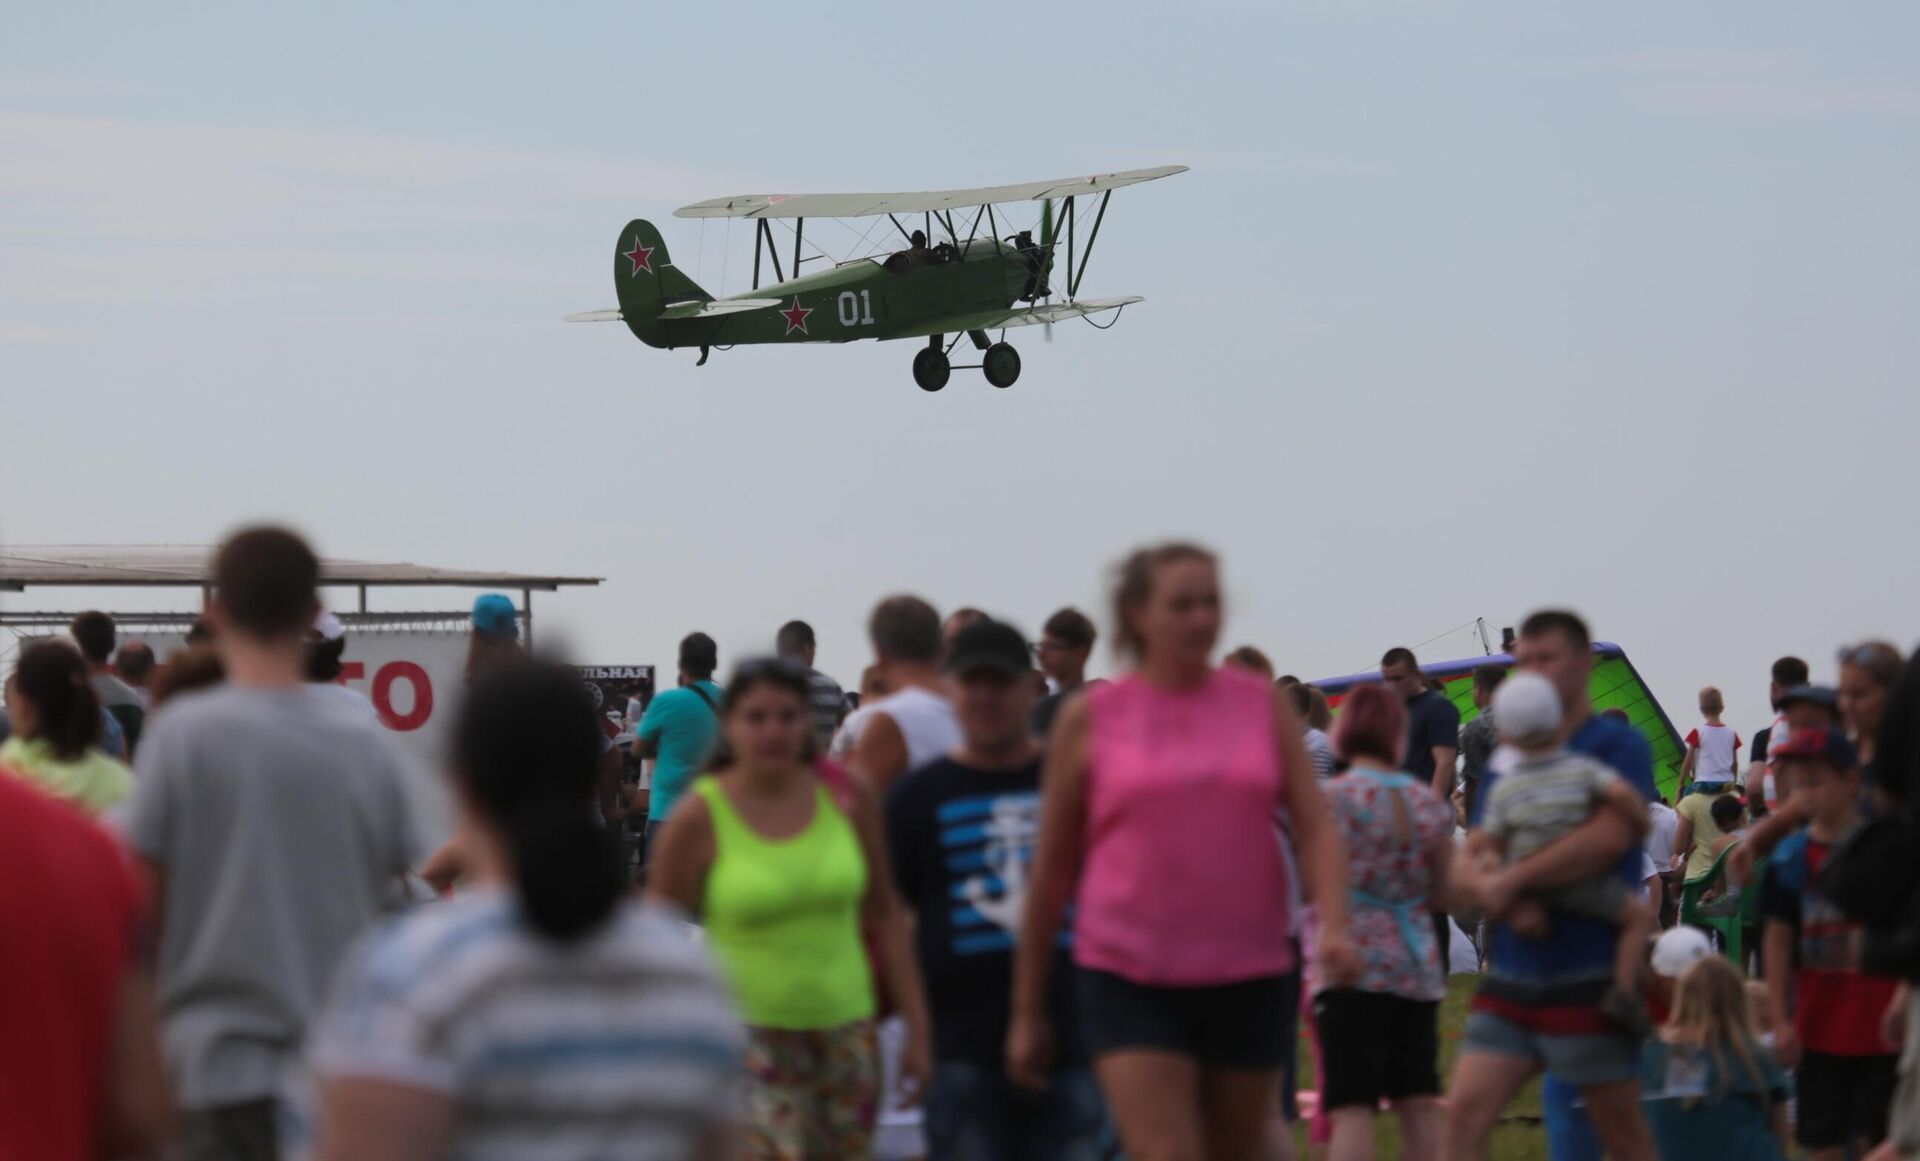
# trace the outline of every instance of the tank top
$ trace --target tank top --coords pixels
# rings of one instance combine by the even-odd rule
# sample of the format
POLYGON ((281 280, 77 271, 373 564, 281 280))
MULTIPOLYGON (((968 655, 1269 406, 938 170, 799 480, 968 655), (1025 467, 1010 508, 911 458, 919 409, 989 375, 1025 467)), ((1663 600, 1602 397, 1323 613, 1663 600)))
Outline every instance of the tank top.
POLYGON ((1292 969, 1290 880, 1273 824, 1275 808, 1285 804, 1285 772, 1279 763, 1269 687, 1260 679, 1221 668, 1194 690, 1161 690, 1135 675, 1089 691, 1086 854, 1077 903, 1075 955, 1078 964, 1149 986, 1185 987, 1210 986, 1284 974, 1292 969))
POLYGON ((782 840, 765 839, 737 814, 715 777, 701 777, 692 788, 708 805, 714 832, 716 856, 707 876, 702 912, 709 945, 727 975, 744 1023, 750 1026, 794 1030, 824 1030, 871 1017, 875 1006, 873 982, 861 939, 860 918, 869 872, 854 828, 823 786, 816 787, 814 816, 802 832, 782 840))
POLYGON ((909 687, 876 702, 873 709, 891 717, 902 733, 908 752, 908 771, 914 770, 958 748, 963 740, 951 704, 947 699, 925 689, 909 687))

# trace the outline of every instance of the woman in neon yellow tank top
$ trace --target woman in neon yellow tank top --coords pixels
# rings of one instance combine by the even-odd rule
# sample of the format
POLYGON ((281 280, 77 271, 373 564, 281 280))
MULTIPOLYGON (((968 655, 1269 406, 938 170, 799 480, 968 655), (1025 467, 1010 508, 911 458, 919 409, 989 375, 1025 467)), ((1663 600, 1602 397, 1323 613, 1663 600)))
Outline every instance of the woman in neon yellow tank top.
POLYGON ((668 820, 649 868, 649 891, 698 915, 730 983, 749 1036, 745 1157, 758 1161, 815 1161, 869 1157, 881 1084, 874 1039, 876 988, 861 936, 863 918, 881 932, 880 966, 909 1026, 909 1043, 902 1059, 902 1083, 916 1093, 930 1069, 926 1010, 903 913, 894 895, 877 806, 862 788, 852 787, 845 811, 814 771, 807 673, 780 660, 743 663, 730 682, 720 708, 723 744, 711 771, 696 780, 668 820))

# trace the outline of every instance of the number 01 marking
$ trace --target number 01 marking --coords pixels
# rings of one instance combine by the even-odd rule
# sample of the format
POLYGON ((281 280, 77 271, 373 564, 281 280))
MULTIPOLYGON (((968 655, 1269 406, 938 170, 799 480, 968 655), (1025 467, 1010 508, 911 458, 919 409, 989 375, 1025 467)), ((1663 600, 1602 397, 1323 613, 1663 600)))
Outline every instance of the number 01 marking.
POLYGON ((837 299, 837 313, 840 324, 844 326, 873 325, 875 321, 871 313, 870 290, 842 292, 837 299))

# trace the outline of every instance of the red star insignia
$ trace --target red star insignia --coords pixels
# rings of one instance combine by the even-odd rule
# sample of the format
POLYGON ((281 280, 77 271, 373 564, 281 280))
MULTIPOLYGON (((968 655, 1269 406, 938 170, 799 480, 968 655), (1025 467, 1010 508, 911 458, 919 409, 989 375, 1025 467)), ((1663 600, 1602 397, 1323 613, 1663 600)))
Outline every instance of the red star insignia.
POLYGON ((791 308, 777 312, 787 320, 786 334, 790 334, 797 330, 803 334, 808 334, 806 317, 813 313, 814 308, 805 308, 800 306, 796 297, 791 308))
POLYGON ((632 264, 630 275, 636 275, 642 272, 652 273, 650 261, 654 248, 642 246, 637 234, 634 249, 623 254, 632 264))

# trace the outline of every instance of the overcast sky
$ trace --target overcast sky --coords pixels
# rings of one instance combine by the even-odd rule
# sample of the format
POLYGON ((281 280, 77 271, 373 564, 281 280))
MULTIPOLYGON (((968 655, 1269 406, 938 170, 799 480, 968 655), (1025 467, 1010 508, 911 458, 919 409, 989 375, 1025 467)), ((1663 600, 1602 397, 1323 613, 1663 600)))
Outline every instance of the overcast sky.
POLYGON ((821 665, 852 686, 867 655, 860 626, 873 599, 898 589, 1008 615, 1028 630, 1064 602, 1103 611, 1106 570, 1130 545, 1181 534, 1223 550, 1232 606, 1227 646, 1251 641, 1302 676, 1348 672, 1407 642, 1434 660, 1473 651, 1462 624, 1568 603, 1632 655, 1684 732, 1700 684, 1720 682, 1744 732, 1762 723, 1767 663, 1796 650, 1829 675, 1835 646, 1868 635, 1920 638, 1912 519, 1920 315, 1920 10, 1906 3, 1617 5, 1435 4, 852 6, 345 4, 318 7, 38 5, 9 15, 0 53, 0 536, 8 543, 206 543, 244 519, 289 520, 333 555, 606 577, 602 589, 542 599, 541 612, 589 661, 662 663, 689 628, 712 631, 728 659, 767 647, 780 621, 805 616, 821 630, 821 665), (751 231, 670 218, 678 204, 729 193, 997 184, 1155 163, 1188 163, 1193 172, 1115 195, 1084 292, 1146 295, 1112 331, 1016 332, 1026 371, 1007 392, 963 371, 936 397, 911 384, 912 343, 730 351, 696 371, 693 353, 651 351, 616 325, 562 325, 566 312, 614 306, 609 257, 628 217, 658 221, 677 264, 716 293, 745 290, 751 231))

